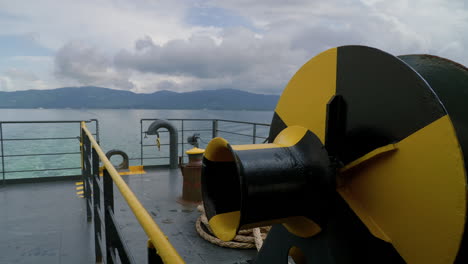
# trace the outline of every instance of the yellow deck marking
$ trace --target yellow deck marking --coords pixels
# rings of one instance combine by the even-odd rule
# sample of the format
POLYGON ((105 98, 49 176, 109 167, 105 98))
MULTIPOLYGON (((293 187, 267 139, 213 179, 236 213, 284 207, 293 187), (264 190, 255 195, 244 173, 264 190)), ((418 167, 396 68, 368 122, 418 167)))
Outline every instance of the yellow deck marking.
POLYGON ((78 181, 80 182, 76 182, 75 185, 78 187, 75 187, 78 192, 76 193, 79 198, 84 198, 83 194, 82 196, 83 192, 84 191, 80 191, 78 190, 82 190, 84 189, 83 182, 84 181, 78 181))
POLYGON ((129 171, 127 172, 119 172, 120 175, 127 175, 142 174, 146 174, 146 171, 144 171, 143 166, 129 166, 129 171))
MULTIPOLYGON (((119 171, 119 175, 129 175, 142 174, 146 174, 146 172, 143 167, 144 166, 139 165, 137 166, 129 166, 129 167, 128 171, 119 171)), ((101 176, 102 178, 103 174, 102 172, 103 168, 101 166, 99 170, 100 170, 99 176, 101 176)))
POLYGON ((353 169, 343 173, 344 186, 338 190, 341 195, 374 235, 392 243, 395 248, 407 263, 453 263, 457 254, 463 234, 466 212, 466 175, 462 153, 451 121, 448 116, 444 116, 406 138, 397 143, 398 149, 389 155, 382 155, 372 159, 353 169))

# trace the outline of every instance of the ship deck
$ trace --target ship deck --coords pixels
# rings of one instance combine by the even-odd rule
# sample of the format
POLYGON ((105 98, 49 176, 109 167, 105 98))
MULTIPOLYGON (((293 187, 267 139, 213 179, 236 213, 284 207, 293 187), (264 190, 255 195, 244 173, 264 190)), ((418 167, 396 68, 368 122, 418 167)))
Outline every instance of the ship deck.
POLYGON ((92 224, 87 222, 84 199, 78 198, 75 192, 75 182, 68 180, 63 181, 13 184, 7 184, 0 188, 0 264, 21 263, 93 263, 94 257, 94 243, 90 243, 93 238, 92 224))
MULTIPOLYGON (((68 180, 61 181, 14 184, 7 184, 0 188, 0 234, 0 263, 94 263, 94 238, 92 222, 87 222, 86 217, 85 199, 79 197, 76 193, 76 181, 68 180)), ((146 174, 126 175, 122 177, 133 191, 140 201, 156 222, 182 257, 186 263, 216 263, 237 264, 250 263, 256 254, 255 250, 239 250, 222 248, 212 244, 199 237, 195 229, 195 222, 199 215, 195 205, 187 204, 182 204, 178 202, 182 189, 182 177, 179 169, 171 170, 165 167, 145 168, 146 174)), ((126 242, 134 258, 136 263, 147 263, 147 237, 116 187, 114 188, 115 206, 115 214, 126 242)))

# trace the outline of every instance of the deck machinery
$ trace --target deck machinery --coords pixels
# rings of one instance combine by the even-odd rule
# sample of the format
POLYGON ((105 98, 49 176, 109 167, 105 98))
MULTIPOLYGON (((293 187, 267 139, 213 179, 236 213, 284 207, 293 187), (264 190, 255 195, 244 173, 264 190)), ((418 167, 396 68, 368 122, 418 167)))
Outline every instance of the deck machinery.
POLYGON ((212 231, 218 238, 227 241, 233 238, 239 229, 269 225, 273 226, 254 263, 288 263, 288 255, 297 263, 426 263, 468 263, 467 185, 465 160, 468 160, 468 70, 463 66, 447 59, 429 55, 408 55, 396 57, 377 49, 363 46, 343 46, 325 51, 307 62, 288 83, 276 107, 267 144, 233 145, 221 138, 215 138, 208 144, 203 161, 202 184, 204 206, 212 231))

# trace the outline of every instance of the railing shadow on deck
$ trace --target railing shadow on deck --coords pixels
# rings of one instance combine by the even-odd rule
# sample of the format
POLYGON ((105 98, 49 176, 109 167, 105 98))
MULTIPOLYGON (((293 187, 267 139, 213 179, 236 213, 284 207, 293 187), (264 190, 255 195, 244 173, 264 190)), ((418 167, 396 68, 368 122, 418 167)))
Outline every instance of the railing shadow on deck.
POLYGON ((130 251, 126 245, 114 215, 114 198, 113 187, 116 186, 131 209, 148 237, 148 263, 167 263, 172 264, 181 263, 185 263, 178 253, 138 199, 121 177, 100 147, 96 140, 86 126, 85 122, 81 122, 81 129, 82 155, 82 170, 84 189, 84 195, 86 199, 87 217, 88 221, 93 220, 95 233, 95 248, 96 262, 102 262, 104 256, 106 260, 105 263, 135 263, 130 251), (99 175, 99 169, 100 161, 104 167, 102 181, 99 175), (101 207, 101 198, 103 198, 103 207, 101 207), (118 258, 121 262, 116 262, 118 258))

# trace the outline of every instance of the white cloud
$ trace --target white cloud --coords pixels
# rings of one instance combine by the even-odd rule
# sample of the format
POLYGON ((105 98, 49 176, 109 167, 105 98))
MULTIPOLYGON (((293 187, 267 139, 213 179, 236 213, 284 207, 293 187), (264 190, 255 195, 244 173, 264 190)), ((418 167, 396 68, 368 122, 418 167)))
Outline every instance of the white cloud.
POLYGON ((2 60, 0 63, 0 91, 30 90, 31 89, 49 89, 52 87, 60 87, 65 86, 68 84, 59 81, 50 75, 50 70, 53 66, 53 57, 47 56, 14 56, 2 60))
POLYGON ((15 68, 11 68, 9 69, 8 69, 3 73, 7 76, 11 78, 20 79, 27 81, 34 81, 38 80, 38 77, 33 73, 29 71, 15 68))
POLYGON ((43 89, 47 89, 49 85, 45 81, 37 78, 33 73, 26 71, 16 69, 12 68, 0 74, 0 91, 13 91, 20 90, 43 89), (22 89, 18 89, 19 86, 22 89))
POLYGON ((145 35, 150 35, 159 42, 165 42, 173 38, 183 38, 189 36, 191 29, 185 26, 182 20, 186 6, 182 1, 174 0, 150 1, 141 0, 129 1, 113 1, 109 0, 91 1, 56 0, 32 1, 17 0, 19 1, 1 1, 0 10, 11 16, 0 20, 0 34, 16 34, 20 32, 36 32, 40 39, 41 43, 50 48, 57 49, 70 41, 83 40, 93 45, 98 45, 106 49, 116 50, 132 45, 134 40, 145 35))
POLYGON ((468 45, 468 9, 464 0, 447 1, 443 0, 403 0, 387 1, 369 0, 361 2, 350 0, 308 1, 309 0, 280 1, 260 0, 253 2, 245 0, 232 1, 226 0, 211 1, 211 4, 234 10, 248 17, 268 33, 273 33, 286 38, 296 37, 291 40, 292 45, 303 47, 307 45, 309 50, 314 53, 326 47, 348 44, 361 44, 373 46, 390 52, 396 55, 404 53, 421 53, 428 52, 436 55, 443 56, 468 65, 468 53, 452 49, 442 49, 449 43, 457 42, 468 45))
POLYGON ((0 91, 12 91, 13 89, 10 78, 9 77, 0 75, 0 91))

